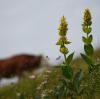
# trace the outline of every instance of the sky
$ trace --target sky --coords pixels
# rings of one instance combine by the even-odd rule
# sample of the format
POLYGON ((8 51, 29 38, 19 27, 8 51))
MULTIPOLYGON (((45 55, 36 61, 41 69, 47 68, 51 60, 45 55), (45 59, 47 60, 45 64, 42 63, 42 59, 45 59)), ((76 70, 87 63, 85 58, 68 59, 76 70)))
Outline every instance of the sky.
POLYGON ((82 27, 81 25, 83 21, 83 13, 85 8, 89 8, 92 14, 92 19, 93 23, 92 28, 92 33, 94 37, 94 41, 93 44, 96 49, 97 45, 99 48, 100 40, 99 42, 100 36, 100 30, 99 26, 100 22, 100 10, 99 12, 100 6, 100 0, 0 0, 0 59, 8 57, 16 54, 25 53, 38 54, 42 54, 45 56, 49 56, 49 58, 54 62, 56 58, 62 54, 59 51, 59 47, 55 45, 59 37, 58 32, 58 28, 61 16, 65 16, 68 23, 68 29, 69 27, 68 34, 68 39, 72 42, 68 47, 70 52, 76 51, 76 55, 80 55, 78 54, 83 51, 83 44, 81 40, 82 35, 85 35, 82 31, 82 27))

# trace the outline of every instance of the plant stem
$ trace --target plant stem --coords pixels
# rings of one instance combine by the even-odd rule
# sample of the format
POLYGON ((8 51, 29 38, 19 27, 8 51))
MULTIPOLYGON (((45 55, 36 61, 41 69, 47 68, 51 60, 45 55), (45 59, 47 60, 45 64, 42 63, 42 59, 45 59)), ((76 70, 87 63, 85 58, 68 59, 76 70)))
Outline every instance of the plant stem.
POLYGON ((64 54, 65 64, 67 60, 66 55, 67 54, 64 54))
POLYGON ((87 34, 87 39, 88 37, 88 32, 87 34))

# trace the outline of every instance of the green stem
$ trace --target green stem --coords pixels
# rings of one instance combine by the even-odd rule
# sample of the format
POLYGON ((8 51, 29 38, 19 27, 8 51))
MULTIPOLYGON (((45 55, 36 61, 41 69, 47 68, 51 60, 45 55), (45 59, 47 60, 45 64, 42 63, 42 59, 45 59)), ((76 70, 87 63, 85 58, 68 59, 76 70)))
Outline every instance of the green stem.
MULTIPOLYGON (((89 35, 87 32, 87 37, 88 39, 88 35, 89 35)), ((88 29, 88 26, 87 27, 88 29)))
MULTIPOLYGON (((64 54, 65 63, 67 64, 67 63, 66 60, 67 62, 66 54, 64 54)), ((64 43, 63 41, 63 45, 64 47, 64 43)))
POLYGON ((65 64, 67 60, 66 55, 67 54, 64 54, 65 64))
POLYGON ((88 37, 88 32, 87 34, 87 39, 88 37))

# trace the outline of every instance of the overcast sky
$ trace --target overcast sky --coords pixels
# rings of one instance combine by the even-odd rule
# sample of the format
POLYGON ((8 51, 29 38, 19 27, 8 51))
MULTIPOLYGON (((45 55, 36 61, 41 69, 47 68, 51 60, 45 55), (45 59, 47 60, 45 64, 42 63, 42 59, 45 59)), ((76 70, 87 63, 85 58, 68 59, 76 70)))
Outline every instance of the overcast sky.
POLYGON ((57 29, 59 25, 59 20, 63 14, 66 18, 69 24, 68 28, 69 28, 68 32, 68 36, 69 40, 73 43, 69 46, 68 45, 70 52, 74 51, 79 54, 81 50, 82 52, 83 46, 83 42, 82 44, 81 38, 83 34, 81 27, 84 9, 89 8, 92 14, 93 26, 92 24, 93 30, 92 32, 94 36, 94 41, 93 43, 95 47, 98 46, 100 47, 99 45, 100 41, 99 42, 100 36, 100 20, 100 0, 0 0, 0 58, 4 58, 13 55, 13 54, 24 53, 40 54, 47 55, 51 58, 54 59, 60 55, 58 48, 59 47, 55 45, 58 38, 59 38, 57 29))

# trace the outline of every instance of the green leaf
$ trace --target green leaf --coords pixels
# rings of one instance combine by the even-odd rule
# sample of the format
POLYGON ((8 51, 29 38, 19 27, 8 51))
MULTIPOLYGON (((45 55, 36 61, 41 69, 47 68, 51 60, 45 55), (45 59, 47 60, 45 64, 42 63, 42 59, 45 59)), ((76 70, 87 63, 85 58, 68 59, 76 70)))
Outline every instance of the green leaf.
POLYGON ((91 35, 87 38, 83 36, 82 39, 82 41, 86 44, 91 44, 93 39, 92 35, 91 35))
POLYGON ((67 57, 66 62, 67 65, 71 65, 70 64, 73 58, 74 52, 72 53, 67 57))
POLYGON ((69 66, 65 66, 67 65, 63 66, 62 65, 62 70, 63 74, 67 79, 71 79, 73 76, 73 71, 71 67, 69 66))
POLYGON ((75 74, 75 76, 73 82, 74 85, 77 91, 79 91, 79 90, 81 83, 81 82, 83 78, 83 71, 81 70, 79 71, 75 74))
POLYGON ((95 70, 99 70, 100 66, 100 64, 94 64, 90 66, 89 69, 89 73, 93 72, 95 70))
POLYGON ((91 34, 88 38, 88 44, 91 44, 92 40, 93 40, 93 36, 91 34))
POLYGON ((92 60, 85 55, 81 53, 81 55, 85 62, 90 66, 93 64, 92 60))
POLYGON ((84 48, 86 55, 91 56, 93 55, 94 50, 92 45, 90 44, 86 44, 85 43, 84 48))
POLYGON ((88 28, 87 26, 83 26, 83 30, 85 34, 86 32, 87 34, 88 28))
POLYGON ((92 29, 91 27, 88 27, 87 33, 89 33, 87 34, 91 33, 92 29))
POLYGON ((83 35, 82 40, 85 44, 87 44, 87 37, 86 39, 83 35))

